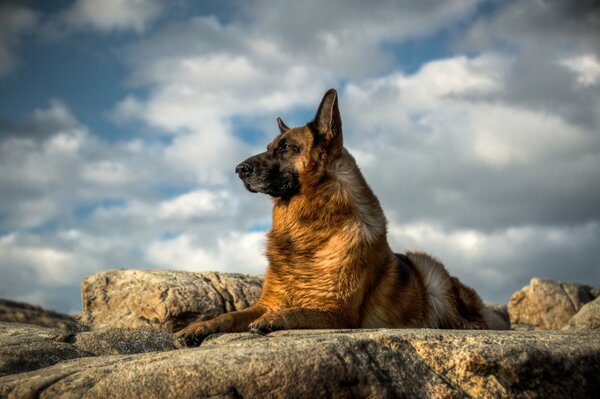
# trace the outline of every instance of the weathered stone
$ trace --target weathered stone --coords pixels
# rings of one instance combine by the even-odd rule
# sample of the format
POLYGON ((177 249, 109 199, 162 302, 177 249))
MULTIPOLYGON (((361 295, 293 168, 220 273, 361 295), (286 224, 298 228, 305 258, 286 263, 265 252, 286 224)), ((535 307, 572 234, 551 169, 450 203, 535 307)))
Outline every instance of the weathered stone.
POLYGON ((539 329, 531 325, 525 324, 511 324, 511 328, 512 330, 521 331, 532 331, 537 329, 539 329))
POLYGON ((105 328, 87 332, 86 331, 69 333, 59 329, 42 327, 28 324, 0 322, 0 375, 12 374, 46 367, 65 360, 97 355, 126 354, 165 351, 171 350, 175 348, 172 335, 163 331, 152 329, 125 329, 105 328))
POLYGON ((4 299, 0 299, 0 321, 25 323, 68 330, 72 329, 76 324, 74 317, 56 312, 44 309, 38 306, 28 304, 4 299))
POLYGON ((12 322, 0 322, 0 375, 12 374, 49 366, 64 360, 77 358, 92 355, 70 344, 72 336, 61 329, 43 327, 12 322))
POLYGON ((302 398, 341 397, 472 397, 491 398, 514 397, 592 397, 600 390, 600 331, 552 331, 540 332, 421 330, 381 330, 329 331, 281 331, 265 336, 242 334, 227 334, 210 337, 200 347, 160 353, 90 357, 62 362, 41 370, 0 377, 0 397, 16 398, 53 397, 119 398, 142 397, 286 397, 302 398))
POLYGON ((97 355, 126 354, 153 352, 161 352, 175 349, 175 345, 173 340, 173 336, 165 331, 147 328, 133 329, 126 329, 102 327, 88 332, 82 332, 74 335, 71 341, 76 348, 97 355))
POLYGON ((563 329, 572 330, 597 329, 600 329, 600 296, 593 301, 586 304, 570 319, 563 329))
POLYGON ((597 291, 591 287, 572 283, 568 283, 536 278, 532 278, 529 284, 513 294, 508 305, 508 311, 511 323, 530 325, 542 329, 560 329, 576 314, 583 305, 595 298, 597 291))
POLYGON ((165 329, 171 331, 181 326, 172 325, 173 319, 177 318, 182 324, 196 318, 203 320, 212 318, 222 313, 242 309, 251 305, 257 300, 261 292, 262 278, 248 275, 209 272, 201 273, 174 271, 115 270, 97 273, 84 279, 81 285, 83 305, 81 322, 94 328, 105 325, 114 327, 129 328, 148 327, 165 329))

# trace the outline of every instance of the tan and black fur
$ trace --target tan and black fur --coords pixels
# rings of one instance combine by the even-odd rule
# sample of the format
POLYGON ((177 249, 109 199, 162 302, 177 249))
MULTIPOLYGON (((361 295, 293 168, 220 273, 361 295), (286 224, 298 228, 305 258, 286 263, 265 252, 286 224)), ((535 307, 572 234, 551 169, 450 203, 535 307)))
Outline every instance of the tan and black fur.
POLYGON ((325 94, 313 121, 302 127, 289 128, 277 117, 280 133, 269 145, 266 152, 253 156, 237 166, 236 171, 249 191, 265 193, 273 198, 273 225, 267 236, 267 256, 269 263, 261 295, 256 304, 246 309, 221 315, 211 320, 193 322, 177 334, 187 346, 196 344, 211 333, 252 331, 262 333, 283 329, 410 327, 483 329, 503 329, 509 327, 502 319, 484 306, 476 292, 449 275, 441 263, 425 253, 409 252, 405 255, 395 254, 389 247, 386 236, 386 220, 378 200, 367 184, 352 156, 343 146, 342 126, 336 91, 332 89, 325 94))

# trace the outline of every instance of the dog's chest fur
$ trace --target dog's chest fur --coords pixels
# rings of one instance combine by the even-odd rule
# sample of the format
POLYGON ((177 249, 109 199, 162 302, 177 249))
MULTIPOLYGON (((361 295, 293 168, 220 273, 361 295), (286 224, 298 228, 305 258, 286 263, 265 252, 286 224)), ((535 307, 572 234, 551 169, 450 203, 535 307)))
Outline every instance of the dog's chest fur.
MULTIPOLYGON (((338 187, 339 181, 325 182, 313 196, 300 196, 287 201, 276 201, 273 211, 273 226, 267 237, 267 256, 270 264, 267 274, 269 285, 274 284, 274 289, 278 294, 274 301, 280 301, 282 307, 338 307, 342 304, 355 309, 360 306, 370 279, 379 266, 385 264, 384 256, 390 252, 384 237, 366 237, 372 233, 372 229, 366 228, 359 209, 348 193, 338 187), (373 246, 382 246, 381 250, 374 250, 373 246)), ((381 229, 385 231, 385 222, 383 218, 381 229)))

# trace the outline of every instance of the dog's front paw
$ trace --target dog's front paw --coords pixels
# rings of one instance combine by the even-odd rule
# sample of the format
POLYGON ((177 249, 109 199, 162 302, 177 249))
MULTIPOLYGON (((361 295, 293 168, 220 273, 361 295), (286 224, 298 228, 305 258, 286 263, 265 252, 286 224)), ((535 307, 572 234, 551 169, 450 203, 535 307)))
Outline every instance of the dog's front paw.
POLYGON ((276 313, 267 313, 262 316, 253 322, 249 326, 249 331, 253 333, 264 335, 274 331, 289 329, 289 325, 288 322, 284 316, 276 313))
POLYGON ((195 322, 190 324, 186 327, 175 334, 175 345, 180 348, 199 346, 205 338, 212 334, 220 332, 217 325, 207 322, 195 322))

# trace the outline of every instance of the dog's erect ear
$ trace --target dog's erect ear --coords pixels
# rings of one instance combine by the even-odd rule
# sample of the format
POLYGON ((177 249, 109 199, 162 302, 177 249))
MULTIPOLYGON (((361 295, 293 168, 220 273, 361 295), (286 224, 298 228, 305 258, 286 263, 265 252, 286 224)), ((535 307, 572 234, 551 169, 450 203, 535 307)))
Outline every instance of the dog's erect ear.
POLYGON ((278 117, 276 119, 280 132, 283 133, 288 130, 291 129, 280 119, 282 118, 278 117))
POLYGON ((325 94, 320 104, 313 122, 313 125, 316 129, 327 141, 331 141, 337 138, 341 139, 342 133, 342 123, 337 100, 337 93, 335 89, 329 89, 325 94))

